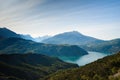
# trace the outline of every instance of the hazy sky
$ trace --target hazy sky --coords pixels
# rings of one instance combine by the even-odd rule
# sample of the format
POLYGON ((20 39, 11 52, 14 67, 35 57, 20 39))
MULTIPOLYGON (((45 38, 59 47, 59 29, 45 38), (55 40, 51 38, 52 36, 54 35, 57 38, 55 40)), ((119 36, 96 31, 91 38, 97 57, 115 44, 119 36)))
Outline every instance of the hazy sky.
POLYGON ((38 36, 48 35, 52 35, 64 32, 71 31, 75 30, 80 32, 86 35, 91 36, 102 39, 107 39, 120 38, 120 0, 0 0, 0 27, 6 27, 18 33, 27 34, 29 34, 35 37, 38 36))

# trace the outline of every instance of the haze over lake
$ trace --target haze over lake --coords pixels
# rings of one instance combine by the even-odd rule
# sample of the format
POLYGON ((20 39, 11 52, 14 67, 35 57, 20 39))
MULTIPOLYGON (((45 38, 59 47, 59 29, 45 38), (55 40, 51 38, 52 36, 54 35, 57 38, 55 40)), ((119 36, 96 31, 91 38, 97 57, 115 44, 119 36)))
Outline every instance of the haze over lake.
POLYGON ((77 58, 73 57, 74 58, 61 57, 59 58, 62 59, 64 61, 77 64, 80 66, 82 66, 89 63, 94 62, 94 61, 104 57, 108 55, 108 54, 97 52, 93 52, 89 51, 88 53, 90 54, 86 55, 85 55, 81 57, 77 58))

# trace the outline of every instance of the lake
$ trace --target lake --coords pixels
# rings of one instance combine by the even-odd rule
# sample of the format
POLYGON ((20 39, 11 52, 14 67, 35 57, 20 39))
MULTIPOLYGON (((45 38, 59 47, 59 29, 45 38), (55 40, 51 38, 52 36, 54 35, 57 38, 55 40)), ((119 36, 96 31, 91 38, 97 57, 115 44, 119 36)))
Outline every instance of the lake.
POLYGON ((108 54, 97 52, 93 52, 89 51, 88 53, 90 53, 81 57, 58 57, 61 59, 66 62, 78 64, 79 66, 83 66, 84 65, 92 62, 99 59, 104 57, 108 55, 108 54))

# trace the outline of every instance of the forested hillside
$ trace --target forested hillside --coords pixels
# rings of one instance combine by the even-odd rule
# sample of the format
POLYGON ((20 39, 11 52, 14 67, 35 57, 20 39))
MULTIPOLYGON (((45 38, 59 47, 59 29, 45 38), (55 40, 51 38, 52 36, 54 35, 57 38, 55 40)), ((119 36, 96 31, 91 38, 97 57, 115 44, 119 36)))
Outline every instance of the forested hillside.
POLYGON ((75 68, 66 70, 65 71, 61 70, 63 71, 58 71, 58 72, 53 74, 46 78, 46 80, 120 80, 120 51, 119 53, 109 56, 106 57, 102 59, 100 59, 96 61, 86 65, 79 68, 75 68))
POLYGON ((77 67, 79 67, 75 64, 66 63, 62 61, 57 58, 45 56, 46 55, 36 54, 31 53, 23 54, 16 54, 12 53, 14 54, 1 54, 0 57, 0 80, 43 80, 43 78, 52 73, 57 71, 58 70, 70 68, 77 67))

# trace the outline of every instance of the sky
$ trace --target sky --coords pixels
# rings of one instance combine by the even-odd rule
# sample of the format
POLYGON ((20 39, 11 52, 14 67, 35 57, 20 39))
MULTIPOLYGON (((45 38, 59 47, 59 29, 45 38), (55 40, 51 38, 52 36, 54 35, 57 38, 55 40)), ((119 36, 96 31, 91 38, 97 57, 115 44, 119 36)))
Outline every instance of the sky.
POLYGON ((18 33, 23 34, 29 34, 34 37, 42 36, 47 35, 54 35, 60 33, 71 31, 78 31, 83 34, 97 38, 101 39, 108 40, 116 38, 120 38, 120 0, 0 0, 0 27, 5 27, 10 29, 18 33))

